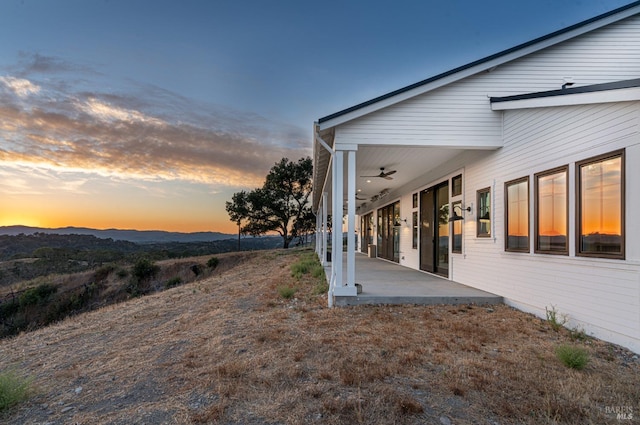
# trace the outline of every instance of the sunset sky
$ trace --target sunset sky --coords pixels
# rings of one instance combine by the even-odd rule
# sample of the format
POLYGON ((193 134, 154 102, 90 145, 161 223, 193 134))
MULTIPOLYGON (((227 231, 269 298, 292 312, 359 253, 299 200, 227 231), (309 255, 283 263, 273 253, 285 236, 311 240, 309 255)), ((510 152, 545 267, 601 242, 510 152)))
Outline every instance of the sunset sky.
POLYGON ((235 191, 259 187, 271 166, 283 156, 295 160, 311 153, 311 129, 314 120, 350 106, 616 8, 631 2, 618 0, 436 0, 393 1, 218 0, 200 1, 178 0, 4 0, 0 6, 0 226, 19 224, 46 227, 77 226, 150 230, 236 232, 223 207, 235 191))

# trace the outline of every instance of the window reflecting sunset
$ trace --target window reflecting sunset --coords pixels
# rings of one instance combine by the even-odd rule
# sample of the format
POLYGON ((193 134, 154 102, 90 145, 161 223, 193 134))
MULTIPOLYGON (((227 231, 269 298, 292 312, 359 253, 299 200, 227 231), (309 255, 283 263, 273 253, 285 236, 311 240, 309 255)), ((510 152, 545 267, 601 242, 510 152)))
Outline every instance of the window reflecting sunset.
POLYGON ((567 244, 567 170, 564 169, 559 171, 537 176, 537 249, 541 251, 547 251, 566 252, 568 247, 567 244))
POLYGON ((623 252, 623 158, 621 153, 615 155, 588 161, 578 165, 578 174, 580 191, 579 196, 579 236, 578 253, 589 255, 621 256, 623 252))
POLYGON ((582 181, 581 192, 582 206, 581 210, 582 230, 582 235, 595 234, 621 235, 621 157, 586 165, 581 167, 581 177, 582 181))
POLYGON ((507 209, 507 228, 506 249, 516 251, 529 251, 529 191, 528 178, 524 178, 516 181, 506 183, 507 209))

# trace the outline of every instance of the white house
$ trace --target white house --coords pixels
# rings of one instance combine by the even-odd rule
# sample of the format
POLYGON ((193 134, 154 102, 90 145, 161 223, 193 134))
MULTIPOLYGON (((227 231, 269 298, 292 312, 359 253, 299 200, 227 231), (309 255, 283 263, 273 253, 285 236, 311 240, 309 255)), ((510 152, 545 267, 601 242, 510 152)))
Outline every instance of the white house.
POLYGON ((356 296, 355 251, 374 254, 381 258, 502 296, 508 305, 545 317, 545 308, 553 308, 570 319, 569 326, 580 327, 594 336, 640 351, 640 220, 635 218, 640 212, 640 1, 627 6, 319 119, 314 125, 314 206, 318 219, 317 255, 325 262, 327 231, 332 230, 332 253, 340 251, 345 231, 348 240, 346 259, 333 255, 329 302, 336 296, 356 296))

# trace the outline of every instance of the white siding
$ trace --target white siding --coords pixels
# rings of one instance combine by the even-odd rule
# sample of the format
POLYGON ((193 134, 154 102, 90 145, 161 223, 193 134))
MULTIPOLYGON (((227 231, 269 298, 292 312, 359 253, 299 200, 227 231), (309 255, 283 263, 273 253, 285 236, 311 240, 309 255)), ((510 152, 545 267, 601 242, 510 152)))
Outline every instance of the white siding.
POLYGON ((372 203, 367 209, 375 209, 392 200, 401 199, 401 216, 408 220, 401 228, 400 264, 419 269, 419 251, 412 249, 411 218, 413 193, 463 172, 463 201, 465 205, 476 204, 476 190, 492 187, 492 238, 476 238, 475 212, 464 216, 463 254, 452 254, 450 267, 452 280, 503 296, 509 304, 544 317, 546 308, 555 307, 559 313, 569 315, 569 326, 580 326, 593 335, 640 351, 640 220, 636 219, 640 204, 640 102, 624 102, 500 111, 492 111, 487 97, 509 95, 559 89, 565 77, 571 77, 578 86, 632 79, 640 77, 640 16, 635 16, 504 64, 494 69, 474 75, 336 126, 336 143, 368 145, 430 146, 469 148, 501 147, 496 150, 468 150, 427 169, 424 175, 393 189, 386 200, 372 203), (575 256, 575 162, 623 148, 626 153, 626 235, 625 260, 583 258, 575 256), (567 256, 535 254, 531 242, 531 253, 504 252, 504 182, 525 176, 530 176, 530 235, 533 236, 534 174, 562 165, 569 165, 569 252, 567 256))
POLYGON ((401 199, 400 209, 402 218, 406 220, 406 224, 404 221, 400 230, 400 265, 411 265, 418 264, 419 259, 418 254, 418 250, 412 248, 412 212, 419 210, 413 208, 413 204, 412 193, 406 193, 401 199))
POLYGON ((488 96, 501 96, 559 89, 563 83, 563 77, 572 77, 577 86, 637 78, 640 74, 640 16, 635 16, 564 42, 498 67, 490 72, 483 72, 340 125, 336 138, 336 143, 385 144, 404 144, 419 143, 423 145, 477 147, 499 146, 501 139, 501 115, 490 109, 488 96))
POLYGON ((637 169, 640 162, 640 102, 622 102, 624 103, 534 109, 504 112, 504 147, 483 160, 465 166, 465 197, 473 200, 477 189, 492 186, 493 239, 475 238, 475 223, 472 219, 465 222, 464 237, 464 254, 454 256, 453 280, 498 294, 514 305, 543 316, 546 307, 555 306, 560 313, 569 315, 572 326, 580 325, 597 336, 625 345, 640 353, 640 241, 637 237, 640 233, 640 229, 634 218, 640 210, 640 180, 637 169), (626 147, 626 260, 593 259, 575 256, 575 162, 626 147), (533 235, 533 174, 562 165, 569 165, 569 236, 570 256, 564 256, 524 253, 504 252, 504 182, 524 176, 530 176, 530 234, 533 235))

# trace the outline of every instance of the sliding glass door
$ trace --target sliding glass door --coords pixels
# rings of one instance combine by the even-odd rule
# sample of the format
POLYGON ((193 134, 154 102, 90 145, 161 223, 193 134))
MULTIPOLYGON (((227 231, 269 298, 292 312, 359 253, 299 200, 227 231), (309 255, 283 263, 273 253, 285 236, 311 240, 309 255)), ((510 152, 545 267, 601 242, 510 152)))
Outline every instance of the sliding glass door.
POLYGON ((378 257, 399 263, 399 234, 400 212, 400 202, 395 202, 378 210, 378 257))
POLYGON ((449 265, 449 185, 448 181, 422 191, 420 195, 420 269, 425 271, 442 275, 448 277, 449 265))

